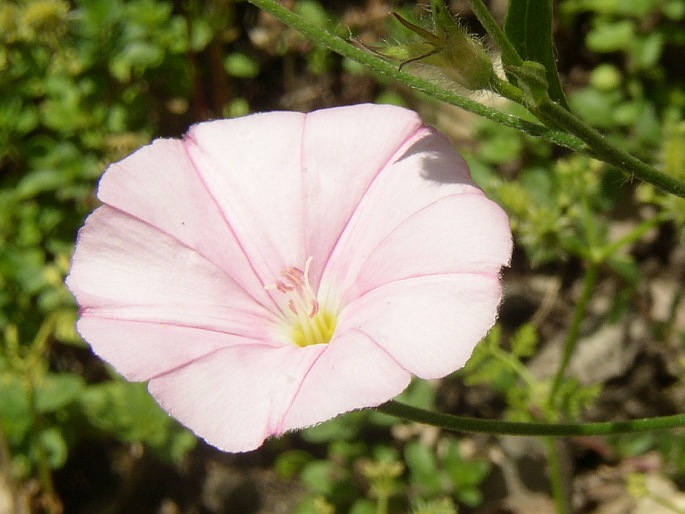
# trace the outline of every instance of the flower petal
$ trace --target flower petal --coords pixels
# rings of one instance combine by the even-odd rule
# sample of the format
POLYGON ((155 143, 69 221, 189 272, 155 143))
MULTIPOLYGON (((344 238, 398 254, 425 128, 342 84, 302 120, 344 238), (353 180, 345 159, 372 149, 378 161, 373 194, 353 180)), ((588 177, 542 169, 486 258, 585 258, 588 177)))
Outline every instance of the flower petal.
MULTIPOLYGON (((98 353, 112 360, 124 349, 108 348, 115 340, 103 336, 107 329, 107 323, 101 329, 93 328, 96 319, 146 322, 149 332, 152 324, 181 326, 212 332, 237 335, 259 341, 270 341, 277 320, 274 315, 259 304, 219 268, 177 240, 145 223, 108 206, 102 206, 90 216, 80 233, 67 284, 82 307, 81 320, 90 320, 79 325, 83 335, 98 353)), ((154 374, 159 372, 159 363, 170 361, 174 367, 183 364, 183 359, 189 356, 194 358, 214 348, 219 340, 215 335, 206 350, 202 337, 186 335, 185 346, 197 345, 199 349, 190 351, 170 339, 168 346, 151 343, 144 360, 151 368, 146 372, 138 368, 141 364, 134 361, 135 369, 130 367, 127 360, 116 360, 117 369, 127 375, 154 374)), ((139 345, 146 345, 146 331, 142 331, 136 340, 139 345)))
POLYGON ((150 381, 149 390, 164 408, 172 415, 210 443, 225 451, 242 452, 256 449, 268 436, 280 434, 278 427, 308 369, 326 347, 319 345, 303 348, 288 345, 277 349, 255 345, 248 345, 223 349, 150 381))
POLYGON ((206 184, 228 219, 244 250, 253 260, 264 283, 269 283, 279 277, 280 271, 290 266, 302 266, 308 257, 313 257, 311 277, 314 288, 318 285, 320 275, 333 247, 361 198, 378 173, 398 150, 422 125, 417 115, 410 111, 392 106, 360 105, 314 112, 307 115, 279 112, 254 115, 242 119, 198 124, 189 131, 187 144, 188 152, 206 184))
POLYGON ((389 233, 371 252, 364 263, 356 280, 355 290, 361 295, 378 286, 406 278, 449 273, 498 273, 502 266, 508 264, 512 249, 512 240, 507 216, 498 205, 490 201, 481 193, 446 196, 414 214, 389 233))
POLYGON ((411 375, 404 369, 383 349, 365 334, 350 329, 332 340, 308 372, 287 414, 279 428, 279 432, 310 426, 343 413, 362 408, 376 406, 401 393, 409 384, 411 375))
POLYGON ((137 151, 121 161, 110 166, 101 179, 97 196, 105 203, 143 221, 174 238, 187 247, 193 248, 215 265, 222 269, 262 304, 271 306, 271 301, 253 271, 248 260, 216 203, 205 187, 187 154, 183 143, 178 140, 159 139, 137 151))
POLYGON ((184 142, 188 153, 203 182, 212 195, 226 219, 230 220, 231 229, 263 284, 270 284, 280 277, 280 272, 291 266, 303 266, 306 259, 304 249, 301 159, 302 134, 305 114, 289 112, 276 112, 249 116, 244 118, 203 123, 191 127, 184 142))
MULTIPOLYGON (((322 279, 322 290, 337 297, 333 301, 345 305, 360 295, 358 279, 368 258, 377 246, 400 225, 417 213, 441 199, 449 196, 483 194, 471 180, 467 164, 453 149, 450 142, 443 136, 429 129, 423 129, 407 142, 401 153, 385 167, 365 194, 332 253, 322 279)), ((406 265, 404 258, 399 261, 386 263, 390 267, 406 265)), ((445 228, 445 220, 432 220, 433 225, 445 228)), ((453 220, 459 225, 462 220, 453 220)))
POLYGON ((498 275, 494 273, 480 274, 436 275, 396 281, 374 289, 351 304, 341 314, 340 332, 357 329, 366 334, 407 370, 422 378, 433 379, 442 377, 463 366, 470 356, 475 346, 485 335, 494 323, 501 295, 498 275))
POLYGON ((178 326, 169 324, 90 317, 86 315, 81 317, 77 324, 78 331, 91 345, 95 353, 108 362, 129 380, 144 381, 186 365, 217 350, 237 345, 254 344, 253 341, 234 335, 193 327, 178 326))
POLYGON ((364 104, 354 106, 316 111, 307 115, 304 127, 302 153, 303 192, 306 257, 313 257, 311 272, 313 285, 318 286, 320 276, 333 248, 356 208, 372 182, 409 138, 424 126, 415 112, 393 106, 364 104))

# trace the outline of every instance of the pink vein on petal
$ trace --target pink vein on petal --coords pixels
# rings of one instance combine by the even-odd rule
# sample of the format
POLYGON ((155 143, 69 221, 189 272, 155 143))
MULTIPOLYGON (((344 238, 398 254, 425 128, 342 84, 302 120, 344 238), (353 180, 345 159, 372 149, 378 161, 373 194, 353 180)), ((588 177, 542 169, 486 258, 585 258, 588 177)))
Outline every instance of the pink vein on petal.
MULTIPOLYGON (((381 284, 360 294, 355 298, 355 302, 361 300, 370 295, 385 287, 412 281, 414 280, 435 277, 462 277, 466 276, 491 277, 499 275, 499 273, 492 271, 479 271, 457 272, 447 271, 445 272, 427 273, 423 274, 409 275, 405 277, 381 284)), ((344 315, 347 308, 354 304, 350 304, 340 313, 340 317, 344 315)))
MULTIPOLYGON (((366 282, 365 277, 369 272, 365 269, 379 259, 374 255, 387 243, 391 241, 398 232, 407 228, 407 224, 434 208, 442 207, 448 202, 457 199, 461 200, 471 198, 482 201, 485 208, 491 208, 494 204, 488 201, 480 190, 452 193, 438 198, 406 216, 384 234, 373 247, 369 247, 365 260, 359 264, 359 278, 360 282, 366 282)), ((471 255, 465 256, 461 262, 452 264, 449 270, 442 272, 428 270, 423 273, 407 273, 403 278, 439 275, 482 273, 477 268, 491 267, 488 269, 483 269, 482 274, 490 274, 508 262, 502 259, 504 255, 509 256, 511 252, 511 239, 506 237, 504 230, 502 230, 502 237, 497 240, 496 244, 488 244, 488 251, 490 255, 488 260, 478 260, 471 255)), ((490 213, 485 219, 494 220, 497 213, 501 214, 501 223, 506 224, 504 212, 497 208, 495 212, 490 213)), ((388 283, 399 279, 391 279, 388 281, 379 283, 372 287, 369 291, 388 283)), ((452 252, 451 257, 456 257, 460 254, 456 248, 452 252)), ((493 227, 485 233, 497 233, 497 227, 493 227)), ((485 242, 477 242, 476 248, 485 246, 485 242)), ((469 249, 473 252, 474 246, 469 249)), ((364 289, 361 293, 368 292, 364 289)), ((479 258, 483 257, 482 252, 479 258)))
POLYGON ((326 350, 325 348, 319 352, 315 359, 311 363, 303 374, 296 389, 290 399, 287 406, 283 411, 277 422, 274 426, 274 433, 279 434, 283 434, 283 429, 282 429, 284 421, 287 417, 291 409, 293 404, 297 398, 304 383, 307 377, 316 364, 321 358, 326 350))
MULTIPOLYGON (((200 360, 204 359, 212 355, 226 350, 226 346, 209 350, 207 353, 194 357, 181 364, 158 373, 150 377, 149 380, 151 380, 169 375, 200 360)), ((244 344, 238 343, 229 347, 233 349, 241 347, 248 347, 253 348, 260 345, 244 344)), ((267 348, 273 348, 273 345, 261 345, 267 348)))
MULTIPOLYGON (((361 203, 378 179, 382 172, 386 170, 389 164, 395 161, 401 151, 413 144, 413 140, 423 131, 431 131, 425 125, 419 125, 415 131, 401 143, 394 153, 389 156, 382 166, 379 167, 372 180, 368 184, 359 198, 358 205, 361 203)), ((330 260, 336 249, 343 235, 347 231, 351 221, 355 216, 357 210, 355 207, 351 212, 343 226, 336 237, 327 257, 324 265, 322 269, 327 270, 329 265, 330 260)))
MULTIPOLYGON (((305 249, 305 258, 309 258, 311 255, 307 235, 308 235, 307 216, 307 210, 305 190, 306 186, 305 179, 305 136, 308 119, 307 113, 305 114, 302 122, 300 141, 300 174, 301 178, 300 189, 300 196, 303 207, 301 212, 302 220, 302 233, 305 249)), ((301 263, 302 267, 305 263, 301 263)))
MULTIPOLYGON (((119 317, 108 314, 102 315, 101 312, 111 311, 113 314, 118 308, 104 307, 87 307, 79 310, 79 316, 86 318, 125 322, 132 322, 144 324, 157 325, 163 324, 163 325, 221 334, 243 337, 248 337, 242 333, 204 326, 197 324, 191 324, 180 322, 176 322, 165 320, 164 321, 148 319, 133 319, 125 317, 119 317)), ((263 342, 270 346, 279 346, 273 343, 273 341, 257 337, 250 335, 249 339, 263 342)), ((141 304, 139 305, 131 304, 126 307, 140 308, 148 306, 141 304)), ((273 323, 273 319, 263 318, 264 323, 273 323)), ((245 311, 244 314, 250 314, 245 311)))
MULTIPOLYGON (((194 159, 192 155, 188 150, 187 142, 192 142, 197 148, 201 150, 200 145, 195 141, 189 132, 183 142, 183 146, 189 160, 193 163, 193 167, 201 183, 212 199, 232 235, 234 236, 236 242, 246 258, 247 262, 255 277, 258 281, 262 281, 253 263, 245 249, 243 242, 232 225, 220 203, 200 172, 199 171, 198 163, 194 159)), ((248 295, 255 299, 261 305, 273 312, 273 308, 278 309, 280 308, 269 294, 268 297, 272 303, 272 308, 264 306, 259 299, 255 298, 253 294, 248 291, 241 283, 234 279, 248 295)))
MULTIPOLYGON (((188 244, 181 240, 179 236, 173 234, 159 226, 146 220, 139 216, 134 215, 126 211, 119 207, 114 206, 110 204, 106 204, 108 208, 115 210, 126 216, 136 220, 167 236, 177 242, 181 246, 193 252, 214 266, 230 279, 242 290, 257 303, 265 309, 271 311, 269 307, 263 304, 260 299, 256 298, 242 283, 220 264, 215 261, 197 248, 188 244)), ((223 219, 227 222, 224 213, 219 209, 222 215, 223 219)), ((232 228, 227 223, 228 228, 232 233, 232 228)), ((208 192, 214 201, 214 198, 209 190, 208 192)), ((202 182, 203 186, 206 189, 204 182, 202 182)))

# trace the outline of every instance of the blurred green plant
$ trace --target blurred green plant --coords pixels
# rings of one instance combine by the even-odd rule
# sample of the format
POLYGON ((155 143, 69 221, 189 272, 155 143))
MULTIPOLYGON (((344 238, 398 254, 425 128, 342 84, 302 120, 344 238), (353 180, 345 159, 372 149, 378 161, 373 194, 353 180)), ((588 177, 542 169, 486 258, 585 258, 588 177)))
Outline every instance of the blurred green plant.
MULTIPOLYGON (((77 312, 64 284, 77 227, 97 203, 92 190, 105 166, 160 135, 178 134, 192 122, 221 115, 238 116, 249 113, 269 68, 300 69, 318 78, 339 69, 359 77, 363 51, 343 40, 352 34, 336 17, 337 4, 312 0, 295 0, 292 11, 310 26, 332 37, 311 42, 287 28, 248 35, 242 2, 232 0, 175 2, 160 0, 4 0, 0 8, 0 434, 10 451, 13 476, 19 483, 39 475, 45 495, 55 497, 50 472, 64 465, 79 438, 115 438, 126 444, 144 442, 162 459, 179 463, 195 439, 161 411, 140 384, 125 383, 91 360, 74 328, 77 312)), ((512 89, 492 77, 491 52, 469 36, 464 24, 454 20, 443 2, 433 1, 429 25, 421 23, 412 4, 399 8, 401 22, 389 24, 389 37, 399 40, 384 53, 406 63, 400 68, 370 56, 365 62, 379 72, 495 120, 475 123, 476 146, 469 156, 475 179, 509 211, 517 243, 532 269, 580 270, 583 292, 568 328, 564 358, 552 379, 536 380, 525 366, 540 344, 536 326, 527 323, 506 334, 498 324, 478 349, 462 374, 467 384, 491 386, 505 398, 508 420, 551 421, 574 419, 596 400, 602 385, 584 386, 565 374, 590 297, 603 277, 620 284, 605 322, 620 322, 645 279, 633 249, 649 231, 668 225, 682 242, 685 237, 685 200, 652 183, 634 186, 613 161, 581 140, 582 132, 562 133, 547 102, 567 108, 551 44, 551 1, 539 17, 526 16, 536 3, 514 0, 501 36, 503 66, 512 89), (490 88, 520 103, 500 111, 440 88, 407 74, 421 66, 439 70, 438 87, 450 80, 465 89, 490 88), (615 236, 611 225, 628 211, 632 223, 628 231, 615 236), (463 69, 462 53, 475 53, 476 73, 463 69), (587 153, 572 155, 553 147, 553 143, 587 153)), ((569 109, 590 126, 603 130, 606 141, 652 164, 668 177, 685 182, 685 92, 680 61, 685 38, 685 5, 682 0, 614 2, 567 0, 559 4, 558 22, 567 29, 583 22, 589 29, 584 44, 592 59, 577 52, 582 79, 567 90, 569 109)), ((479 486, 490 470, 486 461, 465 456, 459 441, 440 432, 434 444, 392 433, 396 420, 377 411, 350 414, 303 432, 302 447, 280 452, 275 465, 280 477, 300 480, 308 492, 299 513, 456 512, 459 505, 476 506, 482 501, 479 486)), ((615 446, 626 456, 658 449, 672 473, 685 477, 685 449, 681 438, 652 434, 617 439, 615 446)), ((436 385, 416 381, 399 400, 428 411, 436 406, 436 385)), ((668 320, 651 320, 659 341, 679 336, 681 360, 685 334, 674 334, 677 294, 668 320)), ((407 102, 406 94, 383 89, 379 97, 397 104, 407 102)), ((471 2, 486 27, 498 37, 476 2, 471 2)))
MULTIPOLYGON (((204 87, 193 66, 212 46, 223 44, 232 29, 233 3, 229 1, 206 5, 190 1, 182 10, 169 1, 141 0, 8 0, 0 3, 0 438, 9 452, 13 476, 19 487, 38 475, 49 512, 60 511, 50 473, 66 464, 70 451, 83 438, 116 438, 124 443, 146 443, 162 459, 178 463, 195 443, 194 436, 182 428, 157 406, 140 384, 130 384, 110 374, 88 354, 74 327, 77 316, 74 302, 63 284, 78 227, 97 203, 92 191, 107 163, 118 160, 149 141, 153 135, 181 132, 206 108, 207 100, 198 93, 204 87)), ((251 54, 233 51, 226 60, 256 62, 251 54)), ((243 65, 236 81, 247 76, 243 65)))
POLYGON ((470 386, 479 385, 489 385, 505 396, 508 407, 506 413, 507 418, 513 421, 541 421, 556 422, 566 419, 577 419, 587 407, 591 406, 601 392, 601 384, 583 386, 575 378, 568 378, 564 380, 553 402, 549 401, 554 379, 536 379, 526 366, 525 360, 535 354, 539 343, 539 339, 536 328, 531 324, 527 323, 518 328, 508 341, 505 348, 501 326, 497 324, 478 346, 463 371, 465 383, 470 386))

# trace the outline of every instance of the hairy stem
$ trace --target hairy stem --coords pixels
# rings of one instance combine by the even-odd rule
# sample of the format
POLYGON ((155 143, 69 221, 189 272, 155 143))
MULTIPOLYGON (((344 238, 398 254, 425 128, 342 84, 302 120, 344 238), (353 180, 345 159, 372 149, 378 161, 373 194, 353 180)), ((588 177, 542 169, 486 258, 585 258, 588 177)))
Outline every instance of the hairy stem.
POLYGON ((270 14, 285 24, 294 28, 313 41, 327 47, 338 54, 356 61, 381 74, 396 80, 431 97, 492 120, 502 125, 513 128, 556 144, 577 151, 584 151, 585 145, 575 137, 565 133, 549 129, 539 124, 530 122, 518 117, 506 114, 436 85, 429 81, 400 70, 396 64, 390 63, 380 57, 320 28, 313 26, 297 14, 282 6, 275 0, 248 0, 254 5, 270 14))
POLYGON ((502 53, 502 61, 510 65, 517 66, 521 66, 524 62, 513 45, 511 43, 506 35, 500 27, 488 9, 481 0, 467 0, 472 10, 487 32, 493 39, 499 47, 502 53))
MULTIPOLYGON (((338 54, 356 61, 379 73, 394 79, 433 98, 450 104, 492 120, 498 123, 573 150, 587 153, 598 159, 611 164, 631 175, 681 197, 685 197, 685 183, 663 173, 624 152, 610 143, 599 133, 562 107, 551 101, 535 107, 529 107, 532 113, 548 125, 564 127, 568 133, 548 128, 542 125, 530 122, 516 116, 508 115, 438 86, 426 80, 402 71, 398 67, 371 53, 355 46, 347 41, 323 29, 313 26, 301 17, 278 3, 277 0, 250 0, 250 2, 314 41, 327 47, 338 54)), ((488 12, 489 19, 495 24, 487 30, 497 30, 502 36, 502 42, 507 40, 488 12)), ((486 19, 484 12, 480 9, 478 0, 474 0, 471 5, 486 19)), ((518 62, 512 52, 513 62, 518 62)), ((516 95, 512 89, 508 93, 516 95)))
POLYGON ((631 178, 635 177, 643 181, 654 185, 666 192, 685 198, 685 182, 672 177, 662 172, 627 153, 607 140, 604 136, 581 120, 573 114, 549 99, 539 106, 530 108, 531 112, 536 115, 540 114, 543 119, 548 117, 554 120, 556 124, 586 143, 595 157, 616 167, 629 174, 631 178))

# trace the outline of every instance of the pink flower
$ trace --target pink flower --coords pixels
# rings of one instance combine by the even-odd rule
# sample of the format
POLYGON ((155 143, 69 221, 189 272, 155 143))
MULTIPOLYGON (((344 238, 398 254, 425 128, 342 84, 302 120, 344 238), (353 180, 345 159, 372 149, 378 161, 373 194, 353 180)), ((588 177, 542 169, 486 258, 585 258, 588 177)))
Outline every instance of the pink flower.
POLYGON ((472 182, 467 166, 445 137, 423 124, 414 112, 391 106, 359 105, 309 113, 275 112, 193 125, 184 140, 159 139, 108 168, 101 181, 98 194, 104 204, 91 215, 80 232, 67 283, 81 307, 78 330, 98 354, 131 381, 149 381, 149 391, 168 412, 212 444, 226 451, 246 451, 258 447, 267 437, 318 423, 347 411, 379 405, 406 389, 412 374, 429 379, 440 378, 461 367, 494 322, 501 295, 499 272, 509 259, 512 242, 506 214, 472 182))

